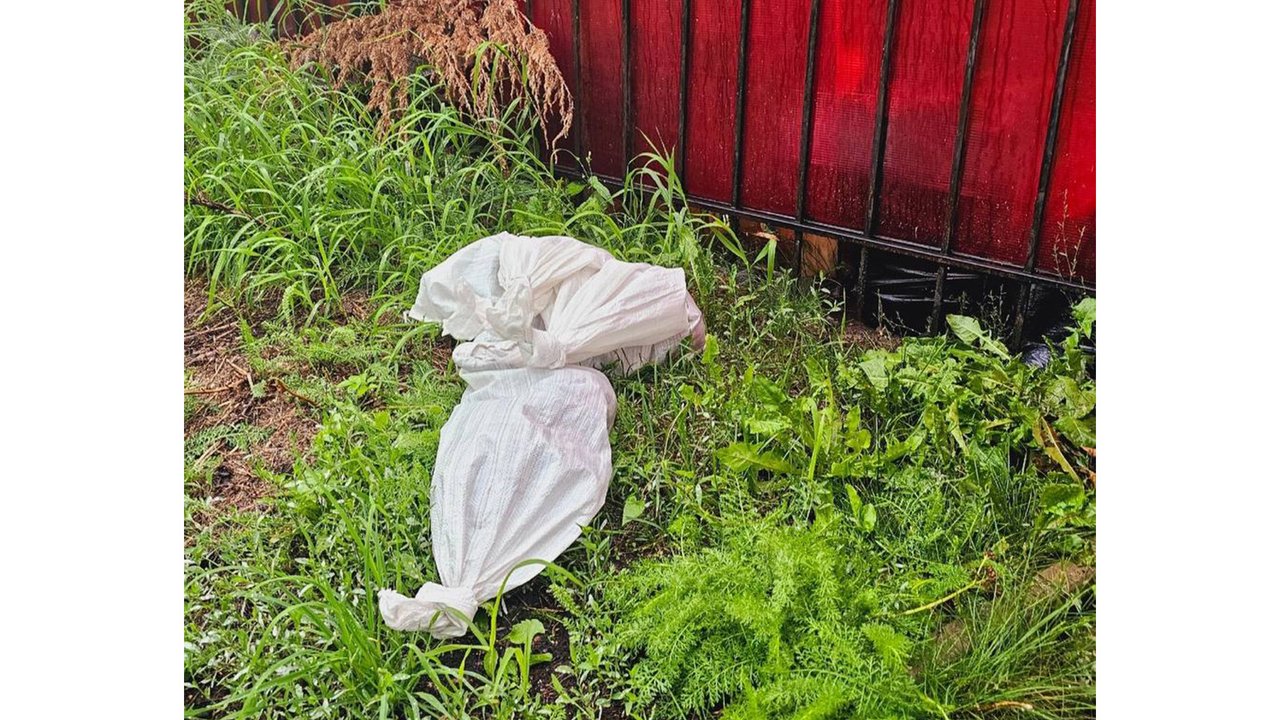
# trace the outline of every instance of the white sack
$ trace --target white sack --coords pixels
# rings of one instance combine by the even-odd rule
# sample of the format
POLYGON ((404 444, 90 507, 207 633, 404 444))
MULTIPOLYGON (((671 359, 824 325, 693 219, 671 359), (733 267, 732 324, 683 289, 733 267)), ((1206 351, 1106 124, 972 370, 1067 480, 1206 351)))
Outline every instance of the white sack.
POLYGON ((612 470, 609 434, 617 405, 609 380, 595 368, 617 362, 626 373, 662 359, 687 336, 700 348, 704 333, 701 313, 686 290, 683 270, 617 261, 608 252, 567 237, 522 237, 504 233, 469 244, 423 276, 410 318, 441 323, 444 332, 465 342, 456 347, 452 358, 468 387, 442 430, 431 486, 431 527, 434 556, 442 584, 426 582, 413 599, 388 589, 379 593, 379 606, 387 625, 400 630, 428 630, 437 638, 460 637, 480 604, 496 596, 505 578, 509 589, 527 582, 543 569, 538 563, 511 570, 526 559, 553 561, 574 541, 604 503, 612 470))

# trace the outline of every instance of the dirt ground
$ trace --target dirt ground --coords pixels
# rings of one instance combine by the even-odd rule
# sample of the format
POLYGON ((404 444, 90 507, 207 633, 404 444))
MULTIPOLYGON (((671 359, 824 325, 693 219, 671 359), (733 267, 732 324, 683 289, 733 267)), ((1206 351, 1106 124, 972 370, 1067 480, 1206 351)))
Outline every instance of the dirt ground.
MULTIPOLYGON (((196 471, 211 469, 209 486, 193 491, 213 500, 213 507, 233 507, 240 510, 263 509, 261 500, 272 494, 273 486, 254 470, 260 467, 276 472, 288 471, 298 456, 305 456, 320 425, 304 399, 287 388, 278 378, 254 378, 242 344, 241 320, 231 309, 221 308, 207 315, 208 289, 202 282, 187 280, 184 301, 184 366, 187 376, 184 438, 189 442, 203 434, 211 439, 191 465, 196 471), (241 428, 235 437, 219 434, 218 428, 241 428)), ((246 317, 242 320, 254 329, 263 318, 246 317)))

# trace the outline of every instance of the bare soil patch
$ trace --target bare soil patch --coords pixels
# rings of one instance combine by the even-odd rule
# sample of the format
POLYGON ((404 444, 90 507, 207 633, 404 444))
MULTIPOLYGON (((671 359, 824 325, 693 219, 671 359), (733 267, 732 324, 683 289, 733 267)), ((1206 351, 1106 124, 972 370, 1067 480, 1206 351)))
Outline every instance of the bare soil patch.
MULTIPOLYGON (((202 434, 211 440, 192 466, 214 462, 207 497, 220 499, 213 506, 257 511, 266 508, 262 500, 273 493, 273 486, 255 471, 259 468, 285 473, 299 455, 305 456, 319 427, 302 398, 294 394, 278 380, 254 377, 243 349, 240 319, 230 308, 220 308, 208 314, 208 288, 202 281, 187 279, 184 300, 184 364, 188 378, 186 392, 189 409, 185 415, 184 436, 189 441, 202 434), (236 433, 219 434, 218 428, 239 428, 236 433)), ((265 313, 243 319, 255 329, 265 318, 265 313)))
POLYGON ((859 348, 892 351, 897 349, 901 344, 902 338, 891 333, 883 326, 873 328, 855 319, 847 319, 844 329, 844 338, 846 342, 859 348))

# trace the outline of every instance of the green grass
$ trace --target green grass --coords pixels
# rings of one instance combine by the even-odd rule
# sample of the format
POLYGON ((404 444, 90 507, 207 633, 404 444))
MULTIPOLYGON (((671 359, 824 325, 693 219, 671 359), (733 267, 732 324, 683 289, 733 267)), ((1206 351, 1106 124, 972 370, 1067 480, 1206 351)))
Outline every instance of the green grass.
MULTIPOLYGON (((573 718, 618 717, 1087 717, 1093 712, 1093 585, 1058 593, 1037 591, 1036 572, 1057 560, 1092 565, 1094 494, 1086 478, 1093 438, 1093 386, 1077 344, 1092 329, 1091 307, 1080 307, 1079 328, 1044 371, 1024 367, 974 322, 953 318, 950 338, 909 340, 893 352, 848 345, 835 308, 822 291, 755 265, 721 220, 687 211, 668 161, 655 155, 617 191, 553 177, 532 150, 535 127, 517 106, 502 127, 477 128, 422 86, 411 111, 382 137, 357 96, 333 91, 314 73, 289 71, 278 49, 210 11, 187 26, 200 47, 186 51, 186 193, 186 273, 221 301, 274 319, 243 328, 243 349, 255 379, 276 378, 312 402, 297 405, 322 425, 308 454, 287 472, 259 471, 276 491, 269 512, 218 511, 212 522, 198 482, 188 482, 185 679, 187 716, 212 718, 399 717, 573 718), (619 404, 613 439, 615 473, 605 509, 545 577, 480 610, 473 633, 452 643, 386 630, 376 610, 376 590, 432 581, 428 491, 439 431, 463 390, 433 327, 401 322, 422 273, 471 240, 501 231, 578 236, 628 259, 685 267, 712 337, 705 352, 613 381, 619 404), (952 622, 966 640, 959 653, 941 639, 952 622), (369 310, 354 317, 342 309, 354 297, 369 310)), ((251 449, 261 431, 233 423, 187 438, 188 464, 215 441, 251 449)), ((211 400, 188 398, 188 415, 211 400)))
POLYGON ((249 301, 271 296, 286 316, 298 314, 311 319, 335 310, 343 293, 359 288, 380 302, 399 303, 425 270, 456 249, 499 228, 522 234, 569 234, 605 247, 629 260, 687 264, 704 280, 708 269, 692 262, 701 255, 699 238, 712 233, 729 244, 733 241, 722 221, 671 209, 681 189, 665 176, 671 160, 654 156, 651 165, 631 172, 621 192, 610 192, 597 182, 585 184, 554 180, 535 152, 535 129, 518 105, 501 121, 474 126, 452 107, 439 103, 429 87, 418 87, 413 104, 383 137, 359 97, 331 90, 318 74, 292 72, 276 44, 249 40, 240 25, 217 15, 213 20, 188 24, 188 36, 200 38, 199 50, 188 50, 185 89, 186 270, 209 278, 212 293, 225 286, 249 301), (644 181, 660 187, 649 199, 631 190, 644 181))

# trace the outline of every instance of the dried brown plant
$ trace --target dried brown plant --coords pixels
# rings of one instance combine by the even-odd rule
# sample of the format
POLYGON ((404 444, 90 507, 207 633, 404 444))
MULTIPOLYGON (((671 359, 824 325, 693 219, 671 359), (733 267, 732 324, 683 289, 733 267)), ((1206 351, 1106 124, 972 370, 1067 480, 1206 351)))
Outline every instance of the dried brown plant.
POLYGON ((356 84, 369 85, 369 108, 380 113, 379 128, 385 131, 409 103, 409 76, 421 65, 440 83, 447 101, 479 118, 498 118, 509 101, 527 101, 538 117, 548 144, 567 136, 573 117, 573 99, 549 49, 548 37, 526 19, 513 0, 390 0, 380 13, 342 19, 305 36, 287 48, 294 68, 311 62, 336 70, 335 83, 340 87, 356 84), (546 138, 551 118, 560 119, 562 128, 553 140, 546 138))

